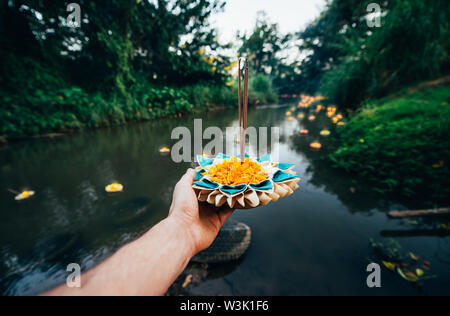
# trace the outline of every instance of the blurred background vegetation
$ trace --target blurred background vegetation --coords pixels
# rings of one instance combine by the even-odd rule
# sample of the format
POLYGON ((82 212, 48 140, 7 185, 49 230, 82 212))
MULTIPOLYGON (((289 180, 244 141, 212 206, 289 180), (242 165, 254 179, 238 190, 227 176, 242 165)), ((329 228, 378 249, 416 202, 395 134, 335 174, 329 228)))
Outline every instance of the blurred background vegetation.
POLYGON ((224 10, 225 0, 112 0, 78 1, 82 9, 82 27, 72 28, 66 23, 68 1, 8 0, 0 3, 0 137, 10 139, 55 132, 114 125, 181 115, 237 105, 237 57, 248 57, 252 69, 249 100, 251 105, 277 103, 280 95, 317 94, 325 96, 328 103, 337 105, 347 116, 347 124, 339 129, 339 145, 330 158, 338 166, 374 182, 376 189, 383 192, 398 190, 410 195, 425 187, 441 196, 450 194, 449 151, 450 145, 448 76, 450 72, 450 7, 445 0, 424 1, 416 0, 382 1, 381 27, 369 27, 367 21, 373 18, 366 9, 371 1, 349 0, 329 0, 319 17, 298 33, 282 34, 278 24, 270 22, 270 12, 258 14, 253 30, 249 33, 237 33, 235 42, 223 44, 218 41, 218 31, 209 24, 211 16, 224 10), (293 60, 289 57, 293 51, 303 56, 293 60))
MULTIPOLYGON (((216 107, 235 106, 237 98, 236 85, 230 75, 236 71, 236 56, 232 59, 221 53, 224 49, 231 48, 231 44, 222 45, 218 43, 216 31, 209 24, 210 15, 222 10, 225 3, 219 0, 181 1, 160 0, 156 1, 116 0, 78 1, 82 9, 82 27, 76 28, 67 25, 66 19, 69 14, 66 9, 69 2, 11 0, 0 3, 0 101, 2 105, 0 112, 1 129, 0 135, 8 138, 40 134, 77 128, 105 126, 178 115, 216 107)), ((250 101, 254 103, 277 102, 277 93, 272 88, 270 76, 261 76, 252 77, 250 101)))

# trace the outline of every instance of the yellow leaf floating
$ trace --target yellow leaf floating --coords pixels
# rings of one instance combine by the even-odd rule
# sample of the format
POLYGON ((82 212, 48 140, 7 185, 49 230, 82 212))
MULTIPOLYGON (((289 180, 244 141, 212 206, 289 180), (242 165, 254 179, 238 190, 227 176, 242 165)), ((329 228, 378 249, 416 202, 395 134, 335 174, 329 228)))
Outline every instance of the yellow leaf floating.
POLYGON ((35 192, 33 191, 23 191, 23 192, 16 196, 15 199, 15 200, 19 201, 27 199, 33 196, 34 196, 35 192))
POLYGON ((109 193, 115 193, 122 192, 123 190, 123 185, 122 185, 118 183, 114 183, 107 186, 106 185, 105 191, 109 193))
POLYGON ((437 164, 433 164, 432 167, 435 168, 442 168, 444 165, 445 164, 444 161, 441 161, 437 164))
POLYGON ((418 260, 420 259, 415 255, 416 254, 410 253, 409 254, 412 259, 417 261, 418 260))
POLYGON ((400 276, 406 280, 410 282, 414 283, 419 281, 419 277, 413 273, 407 270, 403 271, 401 268, 397 268, 397 271, 400 276))
POLYGON ((424 271, 420 269, 416 269, 416 273, 418 277, 420 277, 424 275, 424 271))
POLYGON ((383 265, 387 268, 392 271, 395 271, 395 267, 396 268, 395 264, 394 264, 390 262, 382 261, 383 265))

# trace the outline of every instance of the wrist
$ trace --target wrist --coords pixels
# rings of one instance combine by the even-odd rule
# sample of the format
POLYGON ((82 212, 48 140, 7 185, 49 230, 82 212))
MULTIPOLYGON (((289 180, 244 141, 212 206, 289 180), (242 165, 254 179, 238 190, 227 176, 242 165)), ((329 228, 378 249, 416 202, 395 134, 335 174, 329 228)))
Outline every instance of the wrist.
POLYGON ((197 249, 195 240, 195 236, 192 230, 192 226, 182 219, 176 216, 171 215, 163 221, 169 231, 173 232, 178 241, 183 249, 187 252, 189 259, 198 253, 198 249, 197 249))

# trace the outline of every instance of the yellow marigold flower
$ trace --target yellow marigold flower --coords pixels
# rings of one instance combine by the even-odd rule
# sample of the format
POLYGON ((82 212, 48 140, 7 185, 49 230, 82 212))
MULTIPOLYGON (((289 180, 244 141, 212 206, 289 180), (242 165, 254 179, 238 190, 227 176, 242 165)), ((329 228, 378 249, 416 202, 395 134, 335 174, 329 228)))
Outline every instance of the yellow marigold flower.
POLYGON ((267 179, 268 175, 260 164, 256 162, 252 161, 247 157, 243 163, 236 157, 231 157, 231 158, 224 160, 221 164, 211 167, 208 172, 211 180, 220 184, 229 185, 235 185, 255 183, 259 183, 267 179))

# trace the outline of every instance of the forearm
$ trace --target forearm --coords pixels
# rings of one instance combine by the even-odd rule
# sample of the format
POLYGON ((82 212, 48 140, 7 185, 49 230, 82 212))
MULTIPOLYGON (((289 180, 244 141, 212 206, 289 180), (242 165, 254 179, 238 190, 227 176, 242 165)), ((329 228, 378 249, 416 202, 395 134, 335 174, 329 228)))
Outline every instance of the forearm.
POLYGON ((182 224, 171 218, 167 218, 155 226, 141 238, 125 246, 106 261, 80 277, 82 287, 73 289, 63 286, 47 293, 47 295, 163 295, 184 269, 191 258, 195 253, 195 248, 187 231, 182 224))

